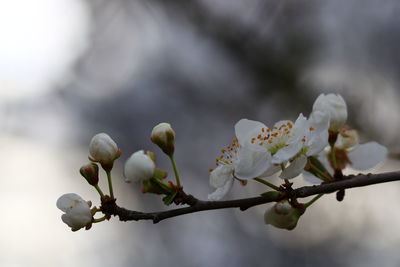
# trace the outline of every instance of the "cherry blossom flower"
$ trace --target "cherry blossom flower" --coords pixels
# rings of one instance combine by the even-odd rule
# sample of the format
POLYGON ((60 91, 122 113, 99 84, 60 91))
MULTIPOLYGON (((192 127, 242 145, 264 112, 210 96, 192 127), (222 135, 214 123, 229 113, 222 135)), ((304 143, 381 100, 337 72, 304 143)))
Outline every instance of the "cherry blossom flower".
POLYGON ((90 208, 90 204, 83 199, 79 195, 72 193, 68 193, 70 194, 65 194, 60 197, 57 201, 56 206, 65 213, 61 217, 62 221, 70 227, 72 231, 76 231, 84 227, 90 226, 92 220, 92 216, 90 208))
POLYGON ((249 176, 256 177, 268 177, 284 168, 280 178, 289 179, 298 176, 306 165, 308 156, 316 155, 326 147, 328 143, 328 128, 329 118, 326 113, 316 111, 308 121, 301 113, 295 123, 288 121, 280 121, 271 129, 260 122, 244 119, 240 120, 235 126, 236 135, 241 146, 250 149, 260 150, 267 154, 266 159, 268 160, 264 165, 264 169, 260 168, 256 171, 249 171, 249 176), (287 162, 290 162, 289 166, 285 168, 287 162))
POLYGON ((231 145, 229 145, 227 149, 222 149, 222 155, 216 159, 216 168, 211 170, 210 175, 210 185, 216 189, 214 192, 208 195, 208 200, 218 200, 224 197, 230 190, 235 179, 241 181, 256 177, 251 175, 255 172, 262 173, 265 169, 264 165, 269 162, 268 155, 261 150, 253 150, 245 148, 239 145, 238 140, 234 139, 231 145))

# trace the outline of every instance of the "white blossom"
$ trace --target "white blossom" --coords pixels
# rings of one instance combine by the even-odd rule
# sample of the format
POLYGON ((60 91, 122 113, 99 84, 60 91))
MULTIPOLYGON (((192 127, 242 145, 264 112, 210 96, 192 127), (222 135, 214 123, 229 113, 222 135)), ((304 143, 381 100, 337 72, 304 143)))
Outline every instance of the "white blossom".
POLYGON ((127 182, 138 182, 143 180, 147 180, 153 177, 155 169, 155 164, 153 160, 148 156, 150 155, 145 154, 143 149, 132 154, 128 159, 125 164, 124 169, 124 175, 127 182))
POLYGON ((235 179, 244 179, 254 178, 253 173, 262 173, 265 169, 265 164, 269 162, 268 156, 269 155, 260 150, 253 150, 245 148, 239 145, 238 140, 234 139, 233 143, 226 149, 221 150, 222 154, 216 161, 217 167, 210 172, 210 185, 216 189, 214 192, 208 195, 208 200, 218 200, 224 197, 230 190, 235 179))
POLYGON ((99 133, 92 138, 89 146, 90 158, 93 161, 98 162, 103 165, 112 165, 115 159, 119 157, 120 152, 116 143, 112 140, 110 136, 105 133, 99 133))
POLYGON ((328 142, 328 118, 327 113, 317 112, 308 120, 301 113, 295 123, 288 121, 280 121, 271 129, 260 122, 243 119, 238 122, 235 126, 236 135, 241 146, 251 150, 261 151, 267 155, 263 167, 253 171, 249 170, 249 176, 254 177, 267 177, 277 172, 289 162, 291 162, 289 166, 281 173, 281 178, 288 179, 298 176, 306 164, 308 156, 317 154, 327 146, 328 142))
POLYGON ((329 129, 332 131, 337 132, 341 130, 345 123, 348 115, 346 102, 344 100, 341 95, 337 94, 320 94, 313 104, 313 112, 320 111, 328 113, 330 118, 330 124, 329 129))
POLYGON ((70 194, 65 194, 60 197, 57 201, 56 206, 65 213, 61 217, 62 221, 68 225, 74 231, 78 230, 89 225, 92 221, 92 216, 89 203, 82 199, 79 195, 72 193, 68 193, 70 194))

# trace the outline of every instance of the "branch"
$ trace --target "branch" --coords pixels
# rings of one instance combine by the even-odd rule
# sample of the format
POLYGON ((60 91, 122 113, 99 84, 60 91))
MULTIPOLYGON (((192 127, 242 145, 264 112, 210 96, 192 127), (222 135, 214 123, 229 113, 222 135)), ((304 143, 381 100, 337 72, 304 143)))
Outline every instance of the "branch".
POLYGON ((104 214, 118 216, 121 221, 127 221, 152 220, 155 224, 165 219, 187 214, 208 210, 212 210, 230 208, 238 208, 243 211, 251 207, 267 203, 274 202, 289 198, 295 199, 298 198, 303 198, 314 195, 332 193, 338 190, 364 186, 400 180, 400 171, 396 172, 392 172, 377 174, 361 174, 356 176, 352 175, 343 177, 344 180, 325 184, 310 186, 306 186, 293 190, 282 191, 278 194, 225 201, 205 201, 199 200, 192 196, 180 191, 178 196, 181 200, 181 203, 189 205, 188 207, 179 208, 165 211, 147 213, 129 210, 118 206, 115 202, 115 199, 110 199, 103 201, 101 209, 104 214))

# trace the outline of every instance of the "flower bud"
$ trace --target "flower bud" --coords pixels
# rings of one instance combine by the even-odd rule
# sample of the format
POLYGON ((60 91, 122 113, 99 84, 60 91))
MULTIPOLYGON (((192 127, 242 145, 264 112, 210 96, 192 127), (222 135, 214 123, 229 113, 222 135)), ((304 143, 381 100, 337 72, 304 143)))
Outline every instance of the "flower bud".
POLYGON ((264 215, 264 220, 266 224, 269 224, 278 228, 284 229, 291 230, 295 228, 300 217, 304 213, 305 209, 293 207, 286 199, 282 201, 278 202, 272 207, 267 210, 264 215))
POLYGON ((120 151, 116 143, 112 140, 110 136, 104 133, 99 133, 94 136, 91 140, 89 147, 90 156, 89 159, 95 162, 99 162, 105 170, 111 170, 113 165, 114 160, 120 156, 120 151))
POLYGON ((92 214, 90 209, 90 205, 83 199, 79 195, 72 193, 68 193, 70 194, 65 194, 60 197, 57 201, 56 206, 65 213, 61 217, 63 222, 67 224, 71 229, 72 231, 76 231, 84 227, 89 228, 91 224, 92 220, 92 214))
POLYGON ((97 164, 93 163, 89 163, 85 165, 83 165, 80 169, 80 173, 87 181, 90 185, 94 186, 98 184, 99 178, 98 174, 99 172, 99 168, 97 164))
POLYGON ((125 164, 124 169, 124 175, 126 179, 125 182, 136 182, 149 179, 153 177, 155 170, 155 162, 151 159, 149 155, 145 154, 143 149, 132 154, 128 159, 125 164))
POLYGON ((165 153, 170 156, 174 153, 175 131, 174 131, 169 123, 160 123, 154 127, 151 134, 151 138, 152 142, 160 147, 163 151, 165 153))
POLYGON ((330 125, 329 130, 335 132, 339 132, 344 125, 347 119, 347 106, 344 100, 341 95, 329 94, 326 95, 321 93, 315 101, 313 105, 313 112, 320 111, 324 112, 328 112, 330 117, 330 125))
POLYGON ((349 149, 354 147, 358 145, 359 143, 359 139, 358 132, 355 130, 345 130, 339 134, 335 145, 337 148, 344 149, 349 149))

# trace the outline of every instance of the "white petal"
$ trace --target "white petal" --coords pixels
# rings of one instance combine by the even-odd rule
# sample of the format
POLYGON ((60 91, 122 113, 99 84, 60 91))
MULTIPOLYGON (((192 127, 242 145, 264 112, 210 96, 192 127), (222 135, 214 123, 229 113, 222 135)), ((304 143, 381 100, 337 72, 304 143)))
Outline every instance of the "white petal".
POLYGON ((350 151, 348 155, 351 162, 350 167, 357 170, 366 170, 370 169, 374 167, 385 160, 388 152, 387 148, 375 142, 367 142, 369 143, 362 144, 358 146, 351 151, 350 151))
POLYGON ((64 212, 71 209, 79 203, 81 202, 85 202, 85 200, 83 199, 78 195, 74 193, 67 193, 69 194, 65 194, 60 197, 59 198, 56 203, 57 208, 58 208, 64 212))
POLYGON ((266 171, 270 167, 271 163, 271 155, 268 151, 264 150, 257 150, 246 147, 241 147, 238 152, 236 161, 234 165, 235 167, 235 176, 241 179, 249 179, 257 177, 266 171))
POLYGON ((243 145, 250 141, 251 137, 253 137, 257 136, 257 134, 261 133, 261 129, 264 128, 268 128, 263 123, 256 121, 246 119, 242 119, 236 123, 235 126, 235 134, 239 141, 239 144, 243 145))
POLYGON ((285 162, 294 156, 299 152, 302 147, 303 144, 300 142, 295 142, 281 149, 275 154, 273 156, 272 163, 275 164, 280 164, 285 162))
POLYGON ((303 171, 302 174, 304 180, 312 184, 322 184, 320 183, 324 180, 322 180, 315 176, 311 173, 307 171, 303 171))
POLYGON ((308 156, 318 155, 321 151, 323 151, 326 146, 327 148, 329 134, 327 130, 319 132, 315 131, 316 132, 312 131, 309 137, 309 139, 307 143, 308 148, 307 153, 308 156))
POLYGON ((303 138, 306 134, 307 131, 308 133, 308 128, 309 128, 307 119, 303 115, 301 112, 295 122, 292 130, 293 134, 292 138, 293 142, 297 141, 303 138))
POLYGON ((283 170, 280 176, 280 178, 285 179, 291 179, 298 176, 304 169, 304 168, 306 165, 307 161, 307 157, 303 155, 298 156, 293 162, 289 163, 291 164, 283 170))
POLYGON ((281 166, 279 165, 271 165, 264 173, 259 176, 261 178, 265 178, 271 176, 276 173, 280 171, 281 170, 281 166))
POLYGON ((330 117, 328 112, 316 110, 311 113, 309 120, 310 127, 314 127, 314 131, 319 132, 326 131, 329 129, 329 125, 330 117))
POLYGON ((232 175, 234 169, 232 165, 223 165, 219 166, 210 173, 210 185, 216 188, 222 187, 228 180, 232 180, 233 176, 232 175))
POLYGON ((217 188, 214 192, 208 195, 208 199, 211 201, 216 201, 221 199, 228 193, 231 188, 233 184, 233 179, 229 179, 222 187, 217 188))

